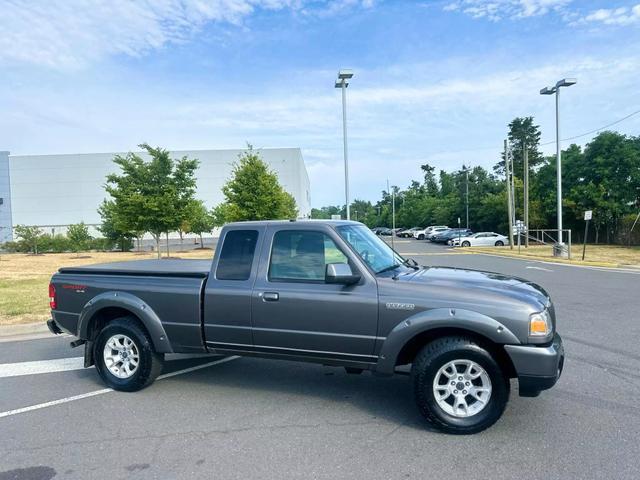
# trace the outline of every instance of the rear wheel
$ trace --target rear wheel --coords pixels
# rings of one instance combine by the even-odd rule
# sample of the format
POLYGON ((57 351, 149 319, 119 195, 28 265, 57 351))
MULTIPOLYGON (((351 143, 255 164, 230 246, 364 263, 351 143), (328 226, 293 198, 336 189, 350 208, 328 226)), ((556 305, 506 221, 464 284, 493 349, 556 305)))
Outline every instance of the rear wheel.
POLYGON ((496 241, 495 244, 495 246, 504 246, 504 242, 502 241, 496 241))
POLYGON ((419 240, 423 240, 425 237, 425 235, 423 234, 419 234, 418 237, 419 240))
POLYGON ((509 381, 492 355, 472 340, 464 337, 446 337, 431 342, 422 349, 413 362, 411 374, 413 379, 415 400, 423 416, 437 428, 447 433, 460 434, 472 434, 483 430, 494 424, 501 416, 507 404, 510 388, 509 381))
POLYGON ((113 389, 123 391, 137 391, 149 385, 155 380, 162 370, 164 355, 156 353, 147 332, 142 328, 134 318, 122 317, 109 322, 99 333, 94 345, 94 357, 97 371, 105 384, 113 389))
POLYGON ((471 245, 469 241, 463 241, 462 244, 463 247, 470 247, 471 245))

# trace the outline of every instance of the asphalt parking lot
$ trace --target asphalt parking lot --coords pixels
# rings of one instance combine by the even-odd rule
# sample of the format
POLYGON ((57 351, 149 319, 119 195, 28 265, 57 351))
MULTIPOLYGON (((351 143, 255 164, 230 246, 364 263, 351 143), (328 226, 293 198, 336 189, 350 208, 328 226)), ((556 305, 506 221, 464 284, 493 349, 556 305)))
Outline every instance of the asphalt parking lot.
POLYGON ((376 378, 368 374, 348 375, 342 369, 281 361, 227 357, 170 358, 163 373, 174 373, 141 392, 129 394, 105 390, 93 369, 81 369, 80 351, 68 348, 69 336, 0 343, 0 479, 172 478, 290 478, 365 479, 445 478, 636 479, 640 477, 640 373, 640 273, 575 267, 455 252, 449 248, 411 240, 396 240, 396 249, 424 264, 489 270, 528 278, 542 285, 553 297, 567 356, 564 373, 556 387, 537 398, 518 398, 516 382, 504 417, 493 427, 477 435, 462 437, 442 434, 428 429, 414 405, 409 377, 376 378))

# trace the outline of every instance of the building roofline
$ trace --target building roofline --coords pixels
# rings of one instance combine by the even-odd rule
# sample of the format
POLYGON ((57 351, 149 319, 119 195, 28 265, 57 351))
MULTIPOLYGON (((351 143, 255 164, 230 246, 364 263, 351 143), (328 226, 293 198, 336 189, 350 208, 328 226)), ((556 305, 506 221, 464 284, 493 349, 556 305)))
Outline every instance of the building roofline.
MULTIPOLYGON (((123 150, 121 151, 84 152, 76 153, 57 153, 35 154, 12 154, 8 151, 0 151, 0 154, 5 153, 11 158, 20 157, 37 157, 60 156, 98 155, 118 155, 130 153, 140 153, 145 154, 146 152, 142 150, 123 150)), ((248 148, 223 148, 217 149, 213 148, 191 149, 167 149, 170 153, 183 152, 237 152, 248 151, 248 148)), ((301 147, 262 147, 253 149, 256 151, 293 150, 302 152, 301 147)))

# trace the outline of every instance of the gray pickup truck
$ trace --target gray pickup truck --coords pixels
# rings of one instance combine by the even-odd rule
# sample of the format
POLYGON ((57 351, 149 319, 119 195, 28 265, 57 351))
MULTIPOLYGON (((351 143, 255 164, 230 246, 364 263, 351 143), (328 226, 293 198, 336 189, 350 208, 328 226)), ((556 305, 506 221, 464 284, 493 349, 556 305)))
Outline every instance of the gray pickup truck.
POLYGON ((369 370, 378 376, 411 372, 416 404, 429 423, 449 433, 474 433, 489 427, 500 418, 508 401, 511 378, 518 378, 520 396, 535 396, 554 385, 562 372, 564 353, 560 336, 556 332, 554 307, 546 291, 532 282, 495 273, 451 268, 421 266, 401 256, 362 224, 346 221, 268 221, 232 223, 223 228, 213 260, 146 260, 59 269, 50 282, 51 319, 48 323, 52 333, 67 332, 77 337, 72 346, 85 345, 85 366, 94 365, 105 383, 116 390, 135 391, 150 385, 161 371, 165 353, 191 353, 230 354, 313 362, 345 368, 350 374, 369 370))

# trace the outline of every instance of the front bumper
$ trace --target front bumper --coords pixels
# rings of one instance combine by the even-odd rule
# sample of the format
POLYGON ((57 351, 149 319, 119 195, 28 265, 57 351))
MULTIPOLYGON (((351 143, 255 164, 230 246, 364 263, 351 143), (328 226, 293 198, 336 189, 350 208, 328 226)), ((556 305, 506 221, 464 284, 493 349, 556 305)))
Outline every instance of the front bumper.
POLYGON ((523 345, 505 345, 505 349, 513 364, 519 381, 519 395, 525 397, 535 397, 543 390, 553 387, 561 375, 564 364, 564 349, 561 337, 556 333, 552 341, 551 345, 545 346, 523 345))

